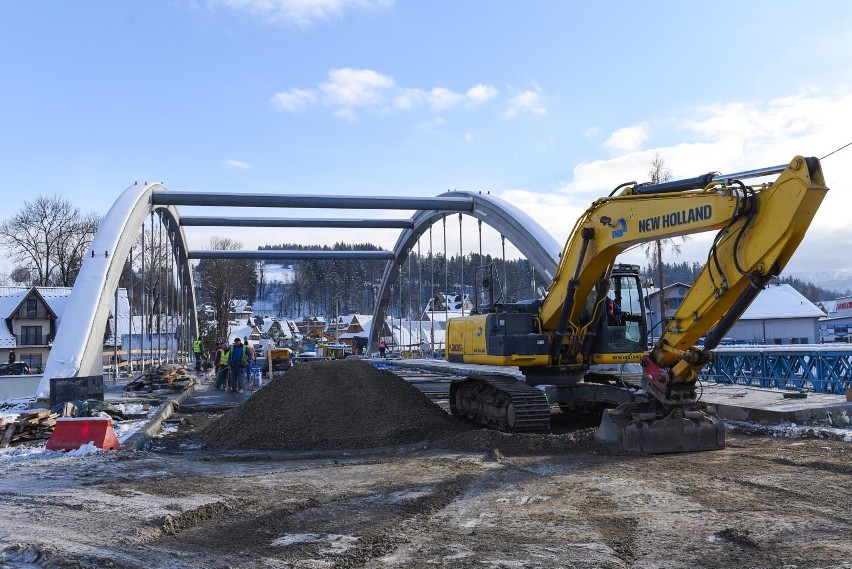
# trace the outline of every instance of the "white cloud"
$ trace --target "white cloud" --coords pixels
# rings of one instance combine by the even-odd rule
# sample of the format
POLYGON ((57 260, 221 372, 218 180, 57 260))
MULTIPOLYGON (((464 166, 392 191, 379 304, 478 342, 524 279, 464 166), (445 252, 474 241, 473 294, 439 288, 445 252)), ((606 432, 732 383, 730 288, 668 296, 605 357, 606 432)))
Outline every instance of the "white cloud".
POLYGON ((571 196, 554 193, 543 194, 520 189, 507 189, 496 193, 498 197, 520 207, 527 214, 535 220, 561 244, 566 241, 576 219, 578 219, 589 205, 588 203, 577 203, 571 196))
POLYGON ((542 102, 540 92, 531 90, 525 90, 512 97, 509 101, 509 106, 504 113, 504 117, 509 118, 513 118, 522 113, 530 113, 536 115, 546 115, 547 111, 542 102))
POLYGON ((229 159, 225 161, 226 166, 237 169, 250 169, 254 166, 246 162, 239 160, 233 159, 229 159))
POLYGON ((464 96, 444 88, 436 87, 431 90, 427 96, 430 108, 439 112, 456 106, 464 100, 464 96))
MULTIPOLYGON (((329 71, 328 81, 320 84, 316 90, 297 88, 275 93, 271 99, 272 106, 289 111, 297 111, 318 103, 321 95, 323 104, 333 108, 333 115, 350 119, 355 118, 357 109, 369 109, 382 114, 395 111, 406 112, 425 107, 437 114, 464 105, 479 105, 499 96, 499 91, 491 85, 478 84, 461 93, 444 87, 434 87, 428 90, 398 86, 394 78, 370 69, 339 68, 329 71)), ((533 112, 537 112, 531 102, 521 96, 523 101, 514 104, 528 107, 533 112)))
POLYGON ((340 17, 347 9, 384 9, 393 5, 393 0, 209 0, 212 5, 221 5, 234 10, 247 12, 274 24, 289 24, 307 28, 316 22, 324 21, 340 17))
POLYGON ((466 132, 464 136, 465 141, 467 142, 471 142, 474 138, 474 134, 471 132, 466 132))
POLYGON ((342 108, 334 111, 334 116, 347 120, 354 120, 357 118, 355 113, 350 109, 346 108, 342 108))
POLYGON ((289 91, 275 93, 271 99, 271 103, 275 106, 284 110, 293 111, 300 110, 306 107, 314 104, 317 100, 317 95, 315 91, 294 88, 289 91))
MULTIPOLYGON (((572 180, 559 189, 569 205, 586 208, 595 198, 606 195, 621 183, 632 181, 647 182, 650 165, 657 153, 663 158, 674 179, 693 177, 712 171, 730 173, 783 164, 798 154, 821 157, 849 142, 848 124, 852 124, 852 93, 843 91, 831 93, 813 92, 761 102, 729 102, 695 109, 695 116, 676 122, 676 132, 669 135, 680 143, 641 150, 626 143, 608 145, 623 152, 611 158, 578 164, 574 167, 572 180)), ((844 213, 852 210, 852 193, 848 180, 852 179, 852 147, 824 159, 822 166, 829 190, 799 249, 788 267, 791 271, 823 268, 827 257, 819 252, 837 251, 846 235, 852 235, 852 224, 844 213)), ((703 262, 706 258, 709 236, 694 236, 683 247, 682 260, 703 262)), ((544 208, 540 221, 549 229, 565 216, 557 208, 544 208)), ((635 258, 626 262, 644 262, 641 253, 633 252, 635 258)), ((568 237, 564 232, 553 234, 559 238, 568 237)), ((635 129, 635 125, 619 131, 635 129)), ((850 266, 846 261, 841 268, 850 266)))
POLYGON ((387 91, 396 86, 393 78, 369 69, 361 69, 342 68, 329 71, 329 81, 320 85, 320 89, 323 93, 327 104, 344 108, 348 108, 379 105, 384 101, 387 91))
POLYGON ((407 89, 402 89, 396 96, 394 100, 394 106, 398 109, 404 111, 410 110, 424 103, 426 96, 422 90, 409 88, 407 89))
POLYGON ((473 103, 482 103, 499 96, 499 91, 494 87, 490 85, 477 84, 477 85, 467 90, 465 94, 466 98, 473 103))
POLYGON ((615 151, 634 152, 639 150, 642 145, 648 138, 650 129, 647 123, 642 123, 632 126, 621 128, 615 131, 603 145, 608 148, 615 151))

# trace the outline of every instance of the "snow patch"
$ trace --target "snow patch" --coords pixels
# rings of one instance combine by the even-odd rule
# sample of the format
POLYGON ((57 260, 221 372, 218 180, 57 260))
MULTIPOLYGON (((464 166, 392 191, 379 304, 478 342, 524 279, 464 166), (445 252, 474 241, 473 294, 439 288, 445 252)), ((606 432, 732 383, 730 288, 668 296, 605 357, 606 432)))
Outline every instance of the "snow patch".
POLYGON ((328 544, 320 551, 323 553, 342 553, 354 546, 359 539, 356 537, 337 534, 319 533, 303 533, 301 534, 286 534, 274 540, 271 545, 286 547, 301 544, 320 543, 328 544))

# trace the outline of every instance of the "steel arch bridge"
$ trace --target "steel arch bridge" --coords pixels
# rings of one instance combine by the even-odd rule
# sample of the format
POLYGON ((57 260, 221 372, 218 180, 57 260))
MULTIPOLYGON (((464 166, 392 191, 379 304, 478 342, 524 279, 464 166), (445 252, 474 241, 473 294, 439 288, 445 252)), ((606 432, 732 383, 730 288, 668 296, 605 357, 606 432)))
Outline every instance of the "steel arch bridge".
POLYGON ((47 398, 50 388, 50 380, 54 378, 76 378, 103 377, 103 345, 114 292, 118 288, 119 280, 131 248, 134 244, 140 228, 149 216, 156 214, 165 227, 177 268, 178 285, 185 295, 187 320, 184 325, 197 335, 196 313, 193 282, 185 234, 179 224, 179 212, 174 206, 154 205, 152 197, 154 192, 166 189, 161 183, 145 183, 132 185, 121 194, 104 217, 82 264, 62 317, 63 325, 58 327, 36 395, 47 398))
MULTIPOLYGON (((467 192, 447 192, 433 198, 362 196, 271 195, 265 194, 173 192, 160 183, 133 184, 119 196, 104 218, 84 260, 58 329, 38 389, 37 397, 47 397, 53 378, 101 378, 103 371, 103 344, 112 302, 123 269, 139 231, 150 215, 152 227, 155 215, 165 230, 176 269, 176 285, 183 299, 184 319, 184 350, 189 351, 188 336, 198 337, 196 302, 190 260, 209 258, 276 259, 322 258, 377 259, 387 261, 373 314, 373 322, 383 322, 393 287, 412 247, 434 222, 454 212, 469 215, 499 231, 549 280, 555 273, 562 247, 536 221, 514 206, 490 194, 467 192), (392 251, 189 251, 184 230, 186 226, 283 227, 375 227, 398 228, 402 230, 392 251), (178 208, 182 206, 238 207, 415 210, 410 219, 347 219, 181 217, 178 208)), ((376 344, 382 326, 372 326, 368 349, 376 344)))

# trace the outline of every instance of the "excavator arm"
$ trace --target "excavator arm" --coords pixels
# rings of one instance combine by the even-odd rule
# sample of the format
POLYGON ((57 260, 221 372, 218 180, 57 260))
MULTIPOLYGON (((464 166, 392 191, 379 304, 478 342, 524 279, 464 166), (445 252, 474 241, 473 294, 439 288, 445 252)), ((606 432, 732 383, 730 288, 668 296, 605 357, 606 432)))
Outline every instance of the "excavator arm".
POLYGON ((801 241, 827 190, 817 158, 795 157, 789 165, 725 176, 710 174, 689 180, 655 185, 626 187, 621 194, 597 200, 577 222, 563 251, 559 266, 539 312, 542 329, 552 331, 551 364, 589 363, 586 338, 594 333, 595 323, 589 307, 600 310, 602 284, 608 277, 617 256, 637 244, 718 229, 709 250, 707 263, 673 318, 666 326, 647 358, 661 368, 676 368, 665 384, 662 398, 667 398, 671 383, 691 383, 712 349, 770 279, 779 274, 801 241), (745 185, 740 177, 780 172, 774 181, 752 186, 745 185), (703 350, 693 347, 706 335, 703 350))
POLYGON ((672 390, 680 386, 694 383, 696 375, 709 360, 710 353, 770 280, 780 274, 800 243, 827 191, 819 162, 816 158, 795 157, 774 182, 758 187, 743 186, 746 209, 717 235, 709 252, 707 262, 673 317, 668 323, 644 363, 650 390, 658 398, 671 398, 672 390), (703 336, 701 349, 693 347, 703 336))
MULTIPOLYGON (((743 183, 747 176, 713 177, 701 194, 727 195, 735 201, 730 218, 717 233, 708 252, 708 260, 688 293, 648 354, 642 357, 642 386, 656 399, 644 404, 630 403, 605 411, 597 437, 616 452, 637 452, 652 453, 718 449, 724 447, 724 425, 709 406, 698 401, 695 384, 698 372, 710 361, 713 349, 769 281, 780 273, 800 243, 827 191, 819 162, 816 158, 797 157, 785 167, 770 169, 781 173, 774 181, 751 186, 743 183)), ((702 209, 708 212, 718 205, 707 203, 694 210, 662 210, 660 220, 669 219, 669 225, 696 227, 690 220, 702 209)), ((691 202, 693 190, 674 189, 675 196, 691 202)), ((749 175, 767 174, 766 169, 749 175)), ((670 237, 662 227, 661 237, 670 237)), ((652 186, 644 191, 660 192, 652 186)))

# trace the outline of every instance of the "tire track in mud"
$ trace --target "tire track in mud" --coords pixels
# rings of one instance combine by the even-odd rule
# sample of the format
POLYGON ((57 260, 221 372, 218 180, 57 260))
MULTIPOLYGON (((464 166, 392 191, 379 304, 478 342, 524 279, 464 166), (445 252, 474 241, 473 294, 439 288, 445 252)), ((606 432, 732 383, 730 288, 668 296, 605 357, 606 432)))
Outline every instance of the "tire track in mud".
POLYGON ((629 567, 633 565, 636 558, 636 551, 638 539, 639 517, 636 515, 620 513, 623 509, 622 505, 602 492, 596 491, 584 508, 582 508, 585 519, 600 536, 605 545, 613 551, 614 555, 629 567))
POLYGON ((463 475, 441 483, 387 488, 380 491, 372 490, 364 494, 344 494, 322 498, 304 498, 299 502, 281 507, 257 505, 257 513, 219 502, 174 516, 163 517, 158 526, 149 530, 137 539, 136 543, 145 549, 146 557, 161 555, 167 557, 173 553, 196 552, 215 566, 263 567, 265 559, 283 563, 312 560, 334 567, 355 567, 386 554, 408 539, 408 534, 422 525, 422 520, 443 509, 470 485, 471 475, 463 475))

